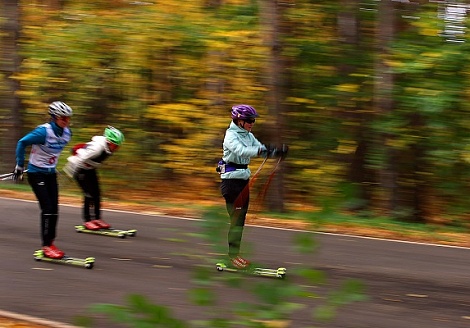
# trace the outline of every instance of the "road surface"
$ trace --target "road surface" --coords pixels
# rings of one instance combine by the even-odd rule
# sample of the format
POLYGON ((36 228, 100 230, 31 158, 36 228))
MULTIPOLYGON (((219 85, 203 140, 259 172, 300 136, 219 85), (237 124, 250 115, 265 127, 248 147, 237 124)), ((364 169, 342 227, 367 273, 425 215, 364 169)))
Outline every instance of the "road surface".
MULTIPOLYGON (((76 233, 73 226, 80 223, 81 208, 61 205, 57 244, 71 256, 82 257, 92 256, 97 259, 93 270, 33 261, 32 252, 39 247, 39 211, 37 202, 0 198, 1 219, 0 254, 2 258, 0 288, 0 309, 71 324, 78 315, 91 315, 96 321, 96 328, 121 327, 100 314, 89 314, 89 305, 99 303, 125 304, 127 294, 142 294, 153 302, 170 308, 175 317, 185 320, 197 320, 228 311, 236 301, 248 301, 253 299, 250 293, 221 285, 215 288, 220 301, 214 309, 194 305, 188 298, 189 291, 195 287, 194 276, 195 268, 217 253, 208 242, 194 235, 200 231, 201 222, 197 220, 104 210, 104 218, 118 228, 134 228, 138 230, 137 236, 124 239, 76 233)), ((327 280, 322 286, 302 286, 320 297, 301 301, 307 306, 292 317, 291 327, 360 328, 444 328, 470 327, 470 249, 449 247, 329 234, 320 234, 298 231, 248 226, 245 230, 244 244, 251 249, 252 259, 271 267, 286 266, 290 273, 304 266, 325 272, 327 280), (351 304, 341 308, 332 322, 314 321, 310 315, 315 306, 323 301, 322 297, 348 279, 362 280, 368 300, 351 304), (301 254, 295 249, 293 240, 306 235, 312 236, 318 244, 317 250, 311 254, 301 254)), ((289 275, 289 282, 305 283, 295 275, 289 275)), ((263 279, 249 277, 250 284, 263 279)), ((228 275, 231 273, 220 273, 214 270, 214 275, 228 275)))

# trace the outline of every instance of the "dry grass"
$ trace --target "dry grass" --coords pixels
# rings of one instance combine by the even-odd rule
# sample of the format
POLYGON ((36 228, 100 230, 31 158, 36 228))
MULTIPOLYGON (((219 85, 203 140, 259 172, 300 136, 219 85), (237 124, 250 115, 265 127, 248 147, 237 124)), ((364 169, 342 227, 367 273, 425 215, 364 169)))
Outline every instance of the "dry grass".
POLYGON ((48 326, 38 325, 26 322, 21 320, 11 319, 3 317, 0 317, 0 327, 3 328, 49 328, 48 326))

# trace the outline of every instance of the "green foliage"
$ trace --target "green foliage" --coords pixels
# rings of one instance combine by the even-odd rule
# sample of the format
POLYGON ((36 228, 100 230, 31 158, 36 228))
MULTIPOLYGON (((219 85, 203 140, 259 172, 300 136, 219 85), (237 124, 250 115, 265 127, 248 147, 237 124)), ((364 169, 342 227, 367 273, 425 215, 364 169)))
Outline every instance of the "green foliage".
POLYGON ((190 291, 190 300, 195 304, 201 306, 213 306, 215 300, 214 296, 212 292, 205 288, 195 288, 190 291))
MULTIPOLYGON (((283 280, 277 279, 250 279, 249 275, 238 274, 222 274, 214 273, 213 265, 218 259, 208 258, 208 265, 198 265, 193 268, 192 282, 194 286, 189 292, 188 296, 193 304, 206 308, 207 319, 187 322, 183 322, 174 318, 168 309, 162 306, 153 304, 142 295, 129 295, 127 305, 123 306, 108 304, 98 304, 91 307, 93 313, 100 313, 104 314, 113 320, 135 328, 148 327, 152 324, 156 327, 212 327, 216 328, 225 327, 268 327, 276 322, 284 327, 288 327, 298 311, 312 305, 312 300, 316 300, 312 314, 312 320, 319 321, 330 320, 334 318, 338 310, 344 305, 365 300, 363 284, 356 280, 346 280, 337 288, 324 295, 312 293, 310 287, 324 285, 327 280, 325 273, 311 268, 307 266, 288 271, 287 277, 283 280), (221 308, 216 292, 221 290, 221 283, 230 288, 236 288, 254 296, 255 301, 232 302, 230 307, 221 308)), ((204 232, 200 235, 206 242, 211 241, 217 251, 226 241, 221 240, 216 236, 225 228, 214 230, 220 223, 222 214, 220 209, 212 208, 207 211, 201 224, 204 232)), ((313 255, 315 248, 315 243, 309 238, 299 238, 298 243, 302 245, 301 250, 313 255)), ((89 317, 81 319, 81 324, 87 327, 93 327, 93 320, 89 317)), ((307 233, 302 235, 312 236, 307 233)))
POLYGON ((158 327, 173 328, 181 328, 188 327, 188 325, 182 321, 175 319, 168 308, 163 306, 153 304, 148 299, 141 295, 129 295, 127 298, 128 305, 122 306, 111 304, 96 304, 91 307, 92 312, 105 314, 116 323, 125 324, 135 328, 154 328, 158 327))
POLYGON ((356 280, 348 280, 336 291, 333 292, 328 299, 327 303, 318 307, 313 310, 313 316, 318 319, 322 321, 328 321, 333 319, 336 315, 339 307, 348 304, 352 302, 364 301, 368 298, 364 294, 364 287, 362 283, 356 280))
POLYGON ((315 240, 312 235, 305 234, 301 234, 296 236, 295 244, 298 251, 305 254, 311 252, 311 251, 316 249, 317 245, 315 240))

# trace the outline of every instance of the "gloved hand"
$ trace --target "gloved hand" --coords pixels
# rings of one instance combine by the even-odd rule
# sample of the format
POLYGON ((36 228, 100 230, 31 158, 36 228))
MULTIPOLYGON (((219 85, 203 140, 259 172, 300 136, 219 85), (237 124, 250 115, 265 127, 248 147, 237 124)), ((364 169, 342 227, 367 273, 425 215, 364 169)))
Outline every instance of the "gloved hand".
POLYGON ((16 165, 14 170, 13 173, 13 180, 18 182, 23 180, 24 168, 20 166, 16 165))
POLYGON ((283 159, 287 156, 288 150, 289 149, 288 145, 284 144, 283 143, 279 150, 279 156, 283 158, 283 159))
POLYGON ((267 153, 267 149, 265 145, 261 145, 261 146, 258 151, 258 155, 264 157, 266 157, 267 153))
POLYGON ((265 151, 266 156, 273 158, 278 158, 280 157, 285 158, 287 154, 288 150, 288 146, 284 144, 280 147, 277 147, 272 145, 268 146, 266 152, 265 151))
POLYGON ((269 145, 267 149, 267 156, 272 158, 277 157, 279 150, 278 152, 278 148, 273 145, 269 145))

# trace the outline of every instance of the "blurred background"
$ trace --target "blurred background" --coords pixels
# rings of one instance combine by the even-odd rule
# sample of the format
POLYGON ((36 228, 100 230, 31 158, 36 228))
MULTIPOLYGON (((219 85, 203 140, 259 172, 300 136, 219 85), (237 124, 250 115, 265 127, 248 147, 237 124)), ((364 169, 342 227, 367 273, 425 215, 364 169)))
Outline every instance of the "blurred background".
MULTIPOLYGON (((222 141, 230 120, 230 107, 244 102, 253 106, 261 113, 252 132, 264 144, 289 144, 289 154, 271 184, 264 204, 267 210, 280 212, 298 209, 330 209, 355 212, 364 215, 377 214, 415 222, 424 222, 441 217, 465 220, 468 210, 470 130, 470 69, 467 27, 469 5, 464 1, 397 0, 290 0, 282 1, 260 0, 167 0, 163 1, 85 0, 0 1, 0 173, 11 172, 15 165, 15 149, 17 140, 38 125, 48 121, 47 106, 51 101, 64 101, 73 108, 71 147, 101 133, 108 124, 122 129, 127 141, 100 171, 105 196, 114 199, 149 201, 180 199, 186 202, 223 202, 218 189, 219 177, 214 168, 222 153, 222 141)), ((68 154, 68 148, 62 156, 58 168, 62 168, 68 154)), ((252 161, 253 172, 262 160, 252 161)))

